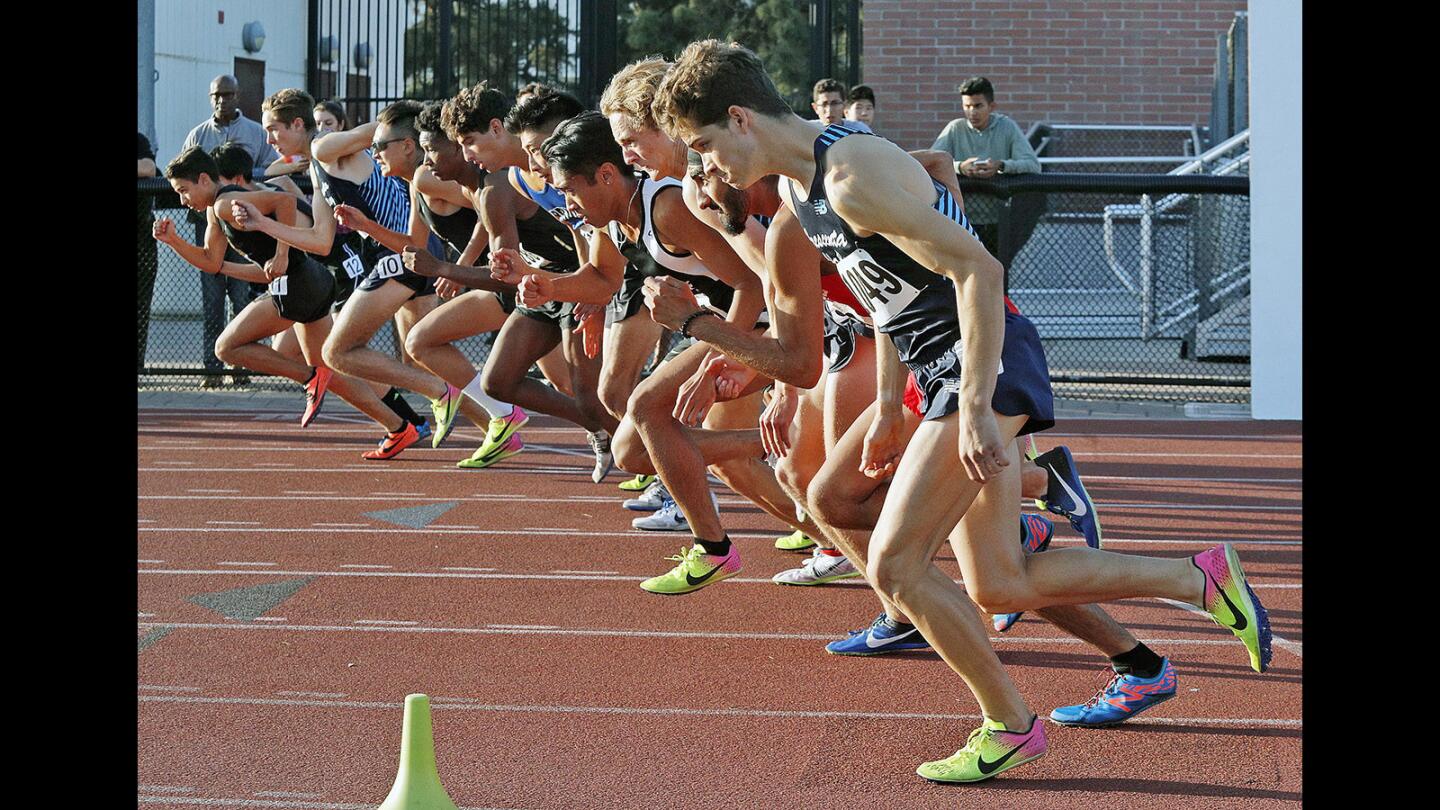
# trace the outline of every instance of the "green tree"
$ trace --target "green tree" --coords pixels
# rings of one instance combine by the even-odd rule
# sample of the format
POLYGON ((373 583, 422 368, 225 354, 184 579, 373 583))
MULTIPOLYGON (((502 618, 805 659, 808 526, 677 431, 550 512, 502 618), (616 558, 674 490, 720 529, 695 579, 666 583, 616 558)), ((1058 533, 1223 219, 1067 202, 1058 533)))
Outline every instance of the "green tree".
POLYGON ((672 60, 691 41, 712 37, 740 42, 760 56, 780 92, 796 110, 808 109, 810 81, 808 75, 809 18, 807 4, 793 0, 630 0, 619 5, 619 63, 624 64, 655 53, 672 60))
POLYGON ((451 87, 436 87, 436 69, 439 63, 439 0, 411 0, 411 11, 416 22, 406 30, 404 64, 407 97, 424 99, 447 97, 459 88, 485 80, 510 95, 526 83, 539 81, 574 91, 578 60, 575 50, 578 33, 550 0, 451 0, 451 87))

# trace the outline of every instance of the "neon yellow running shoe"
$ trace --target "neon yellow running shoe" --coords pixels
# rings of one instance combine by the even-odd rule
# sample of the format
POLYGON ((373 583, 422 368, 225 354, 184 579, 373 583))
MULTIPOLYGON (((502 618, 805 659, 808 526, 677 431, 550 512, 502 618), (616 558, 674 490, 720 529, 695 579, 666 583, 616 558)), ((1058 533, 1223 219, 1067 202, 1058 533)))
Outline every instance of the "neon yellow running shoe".
POLYGON ((529 415, 521 407, 512 405, 512 412, 506 416, 492 418, 488 424, 486 439, 472 456, 471 460, 480 459, 499 450, 508 445, 508 441, 516 432, 530 421, 529 415))
POLYGON ((729 553, 723 557, 706 554, 699 544, 687 548, 682 548, 679 554, 665 558, 679 563, 667 573, 645 580, 640 587, 647 592, 665 595, 675 595, 688 593, 738 574, 741 568, 737 545, 732 544, 729 553))
POLYGON ((633 478, 622 482, 617 485, 620 490, 631 492, 642 492, 649 487, 652 482, 657 478, 653 475, 638 474, 633 478))
POLYGON ((493 448, 488 445, 481 447, 470 458, 462 460, 456 463, 457 467, 467 469, 481 469, 486 468, 522 452, 525 446, 522 439, 518 436, 512 436, 506 443, 497 448, 493 448))
POLYGON ((432 412, 434 419, 434 430, 432 438, 432 448, 437 448, 450 433, 453 428, 455 419, 459 412, 463 395, 461 390, 446 382, 446 392, 439 398, 431 402, 432 412))
POLYGON ((801 531, 797 530, 790 534, 776 539, 774 548, 784 551, 790 551, 801 552, 816 546, 816 541, 801 531))
POLYGON ((965 783, 983 781, 1010 769, 1039 758, 1046 753, 1047 746, 1043 724, 1033 717, 1029 728, 1024 732, 1010 732, 998 721, 985 719, 983 725, 970 734, 964 747, 951 756, 941 760, 924 763, 917 768, 916 774, 932 781, 965 783))

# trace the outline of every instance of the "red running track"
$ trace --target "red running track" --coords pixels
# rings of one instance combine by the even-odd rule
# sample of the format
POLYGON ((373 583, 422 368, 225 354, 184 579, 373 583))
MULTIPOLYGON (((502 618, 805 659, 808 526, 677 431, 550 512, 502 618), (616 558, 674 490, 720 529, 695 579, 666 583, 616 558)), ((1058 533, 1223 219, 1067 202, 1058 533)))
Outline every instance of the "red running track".
MULTIPOLYGON (((1104 520, 1108 550, 1185 557, 1219 540, 1236 543, 1278 638, 1272 671, 1254 675, 1238 642, 1205 617, 1162 601, 1125 599, 1106 610, 1178 667, 1179 695, 1128 725, 1103 731, 1048 726, 1049 755, 979 786, 941 786, 914 776, 915 765, 953 752, 978 722, 978 708, 958 678, 931 652, 858 659, 825 655, 823 644, 873 619, 878 605, 863 583, 807 588, 773 586, 768 577, 804 559, 772 548, 780 524, 721 487, 722 516, 746 563, 740 577, 681 598, 649 596, 636 583, 663 570, 687 536, 632 531, 614 483, 591 484, 583 432, 538 418, 524 431, 529 450, 492 470, 454 469, 480 438, 477 430, 458 430, 442 449, 411 449, 390 463, 361 462, 374 431, 355 420, 327 417, 301 432, 288 414, 145 410, 139 424, 139 783, 143 807, 365 808, 379 805, 395 775, 405 694, 430 694, 439 769, 452 799, 466 808, 738 807, 925 808, 984 801, 986 807, 1112 807, 1156 800, 1174 808, 1298 806, 1301 796, 1301 440, 1296 422, 1068 420, 1038 442, 1070 445, 1104 520), (377 517, 369 513, 417 507, 422 511, 377 517)), ((1030 616, 993 643, 1030 704, 1038 713, 1089 698, 1105 679, 1103 656, 1030 616)), ((1080 542, 1062 520, 1056 543, 1080 542)))

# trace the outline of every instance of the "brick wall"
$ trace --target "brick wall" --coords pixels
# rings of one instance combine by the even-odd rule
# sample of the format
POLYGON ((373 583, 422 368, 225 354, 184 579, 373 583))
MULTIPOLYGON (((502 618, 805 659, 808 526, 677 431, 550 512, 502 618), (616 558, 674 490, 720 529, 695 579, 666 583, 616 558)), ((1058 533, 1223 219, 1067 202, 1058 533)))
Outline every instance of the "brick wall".
POLYGON ((996 88, 996 109, 1013 117, 1024 131, 1034 122, 1208 125, 1217 35, 1227 31, 1237 11, 1245 11, 1247 0, 930 0, 865 0, 863 7, 863 77, 877 95, 876 131, 907 148, 928 147, 947 122, 962 115, 956 86, 970 76, 985 75, 996 88))

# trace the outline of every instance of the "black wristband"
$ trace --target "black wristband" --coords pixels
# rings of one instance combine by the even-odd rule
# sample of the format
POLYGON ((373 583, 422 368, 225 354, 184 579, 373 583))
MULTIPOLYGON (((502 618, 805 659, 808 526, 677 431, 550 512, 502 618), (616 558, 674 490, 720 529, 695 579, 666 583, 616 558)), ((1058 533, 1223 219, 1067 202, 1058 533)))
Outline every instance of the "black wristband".
POLYGON ((680 330, 682 336, 687 338, 692 337, 689 332, 689 328, 693 321, 699 317, 707 315, 716 315, 713 311, 702 307, 687 317, 682 323, 680 330))

